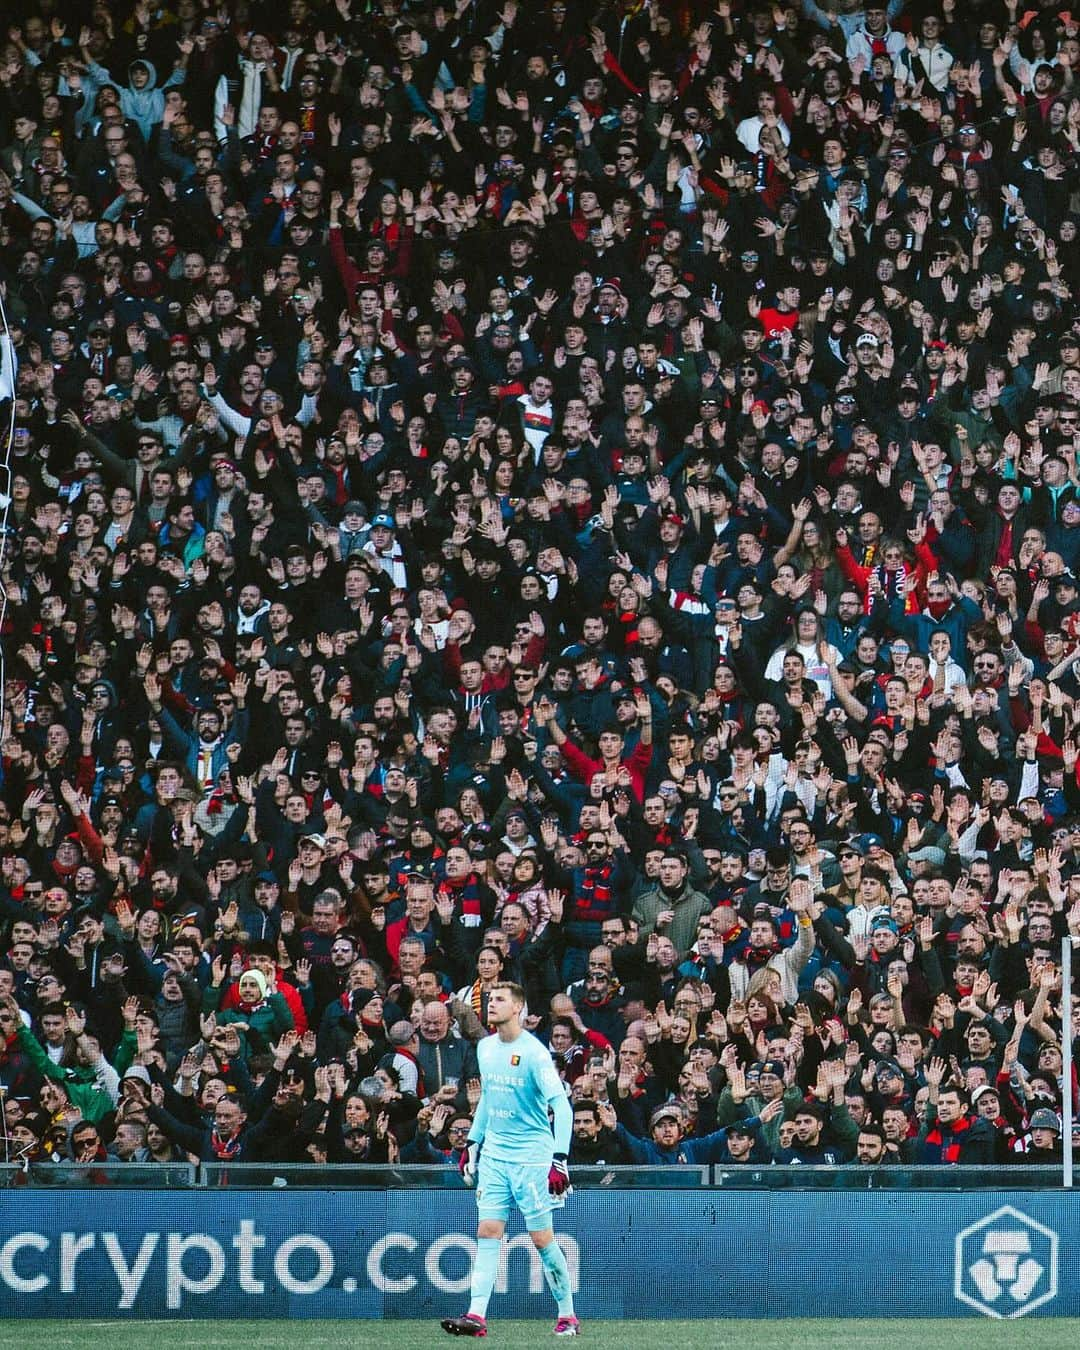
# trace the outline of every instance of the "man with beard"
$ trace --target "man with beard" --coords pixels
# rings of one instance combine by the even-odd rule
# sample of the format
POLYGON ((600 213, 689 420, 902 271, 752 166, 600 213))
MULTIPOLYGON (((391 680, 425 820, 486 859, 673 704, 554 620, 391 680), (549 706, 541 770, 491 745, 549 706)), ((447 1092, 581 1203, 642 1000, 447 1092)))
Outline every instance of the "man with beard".
POLYGON ((277 1094, 283 1073, 297 1041, 295 1033, 287 1033, 274 1049, 273 1067, 246 1106, 234 1095, 225 1092, 217 1099, 211 1124, 188 1124, 164 1109, 166 1092, 162 1084, 154 1083, 151 1088, 152 1105, 148 1109, 149 1120, 160 1127, 167 1137, 204 1162, 231 1163, 258 1160, 270 1135, 285 1130, 284 1102, 278 1103, 277 1094), (249 1126, 249 1113, 257 1122, 249 1126))
POLYGON ((767 967, 777 971, 781 979, 785 1001, 794 1002, 798 996, 798 976, 811 957, 815 944, 813 924, 809 914, 812 892, 809 880, 794 877, 788 891, 788 908, 796 915, 797 935, 793 946, 781 948, 778 941, 776 920, 762 909, 755 911, 751 924, 749 942, 740 959, 732 962, 729 969, 732 991, 736 997, 743 998, 753 974, 759 969, 767 967))
POLYGON ((586 1028, 600 1034, 617 1049, 625 1036, 625 1026, 621 1014, 621 986, 614 973, 612 955, 606 947, 594 947, 588 954, 587 968, 584 980, 573 987, 571 991, 577 1013, 586 1028))
POLYGON ((996 1145, 996 1131, 992 1123, 971 1112, 967 1089, 952 1082, 945 1084, 946 1062, 936 1056, 927 1065, 925 1075, 929 1096, 917 1145, 917 1161, 928 1165, 993 1164, 996 1145))
POLYGON ((627 1165, 630 1156, 619 1140, 616 1130, 617 1118, 614 1108, 585 1099, 575 1102, 572 1141, 569 1160, 572 1165, 611 1166, 627 1165))
POLYGON ((680 955, 685 954, 694 942, 699 918, 711 910, 709 899, 689 883, 687 861, 680 853, 668 850, 661 859, 658 884, 642 893, 635 902, 633 917, 639 922, 642 936, 647 938, 651 932, 662 932, 669 936, 680 955))

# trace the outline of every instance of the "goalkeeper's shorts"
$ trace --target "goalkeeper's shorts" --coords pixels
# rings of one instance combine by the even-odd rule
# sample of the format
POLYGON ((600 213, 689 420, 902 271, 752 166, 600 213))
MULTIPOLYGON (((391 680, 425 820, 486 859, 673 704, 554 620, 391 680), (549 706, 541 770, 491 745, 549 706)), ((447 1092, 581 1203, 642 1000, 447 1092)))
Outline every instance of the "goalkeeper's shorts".
POLYGON ((541 1163, 514 1163, 491 1159, 481 1150, 477 1176, 476 1194, 479 1219, 508 1222, 513 1206, 521 1213, 529 1231, 539 1231, 550 1226, 550 1211, 563 1205, 565 1197, 553 1197, 548 1190, 548 1177, 551 1165, 550 1159, 541 1163))

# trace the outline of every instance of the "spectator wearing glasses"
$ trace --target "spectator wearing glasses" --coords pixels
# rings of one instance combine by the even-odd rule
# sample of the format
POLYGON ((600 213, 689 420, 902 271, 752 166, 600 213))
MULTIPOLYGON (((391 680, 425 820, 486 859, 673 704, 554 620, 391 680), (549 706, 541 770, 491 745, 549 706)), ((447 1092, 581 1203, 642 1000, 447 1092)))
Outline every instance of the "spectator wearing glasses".
MULTIPOLYGON (((661 18, 644 61, 641 17, 615 18, 584 47, 570 11, 527 2, 513 25, 466 15, 472 36, 514 56, 485 65, 486 111, 460 82, 452 35, 418 12, 393 42, 437 136, 403 114, 379 52, 378 14, 328 22, 321 40, 274 22, 234 61, 225 14, 154 34, 173 87, 116 92, 101 77, 128 68, 122 36, 91 20, 85 51, 53 44, 31 2, 6 97, 17 112, 0 147, 0 203, 11 260, 5 304, 17 359, 8 533, 0 562, 9 628, 5 692, 0 984, 31 1022, 63 998, 84 1006, 107 1057, 118 1057, 114 990, 127 982, 149 994, 140 1067, 155 1077, 187 1049, 172 995, 275 941, 279 980, 333 1022, 314 1073, 290 1076, 280 1117, 291 1122, 297 1090, 331 1127, 331 1156, 391 1156, 373 1118, 344 1123, 344 1105, 385 1046, 387 1027, 479 978, 477 947, 488 940, 521 971, 541 1035, 598 946, 610 939, 630 1047, 656 1035, 690 1135, 707 1130, 714 1103, 695 1094, 691 1046, 707 1038, 743 1103, 760 1090, 759 1015, 791 1093, 817 1092, 816 1040, 841 1059, 812 984, 823 968, 837 975, 851 1086, 901 1055, 905 1076, 897 1103, 866 1099, 889 1156, 925 1124, 926 1055, 909 1070, 899 1008, 966 1048, 987 1019, 937 1003, 937 981, 1009 1031, 1076 900, 1074 737, 1080 512, 1071 478, 1080 403, 1075 221, 1068 211, 1068 114, 1035 25, 1016 50, 1002 25, 954 9, 946 22, 892 0, 838 16, 807 6, 810 93, 796 102, 797 56, 783 14, 739 7, 712 31, 714 67, 761 52, 755 79, 711 84, 690 38, 661 18), (635 904, 659 891, 669 853, 686 858, 715 911, 685 933, 628 936, 635 904), (565 895, 565 921, 486 927, 515 884, 511 853, 533 838, 527 893, 565 895), (433 864, 442 911, 391 955, 385 937, 406 917, 405 857, 433 864), (538 136, 523 138, 505 70, 528 66, 538 136), (992 209, 985 166, 1020 166, 992 209), (660 1002, 677 993, 688 1004, 665 1035, 660 1002), (942 105, 933 127, 920 116, 919 80, 942 105), (437 824, 447 853, 428 858, 424 820, 437 824), (486 139, 496 150, 480 182, 471 170, 486 139), (984 1007, 990 967, 1002 999, 984 1007), (112 953, 114 920, 132 940, 112 953)), ((1016 1052, 1052 1108, 1054 1067, 1028 1034, 1016 1052)), ((229 1067, 228 1041, 209 1050, 246 1110, 251 1087, 229 1067)), ((599 1103, 616 1098, 603 1056, 583 1074, 599 1103)), ((796 1148, 795 1121, 769 1120, 758 1138, 796 1148)), ((724 1160, 758 1145, 736 1133, 724 1160)), ((950 1068, 942 1087, 978 1086, 950 1068)), ((293 1151, 273 1130, 258 1147, 293 1151)))

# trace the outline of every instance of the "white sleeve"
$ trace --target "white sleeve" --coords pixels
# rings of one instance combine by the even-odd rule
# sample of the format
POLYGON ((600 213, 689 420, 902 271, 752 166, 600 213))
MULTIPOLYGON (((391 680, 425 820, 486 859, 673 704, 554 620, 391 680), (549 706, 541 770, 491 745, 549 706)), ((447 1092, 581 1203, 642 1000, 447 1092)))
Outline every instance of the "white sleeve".
POLYGON ((118 1103, 120 1080, 118 1072, 102 1053, 97 1063, 93 1066, 95 1073, 95 1086, 108 1094, 114 1106, 118 1103))
POLYGON ((214 131, 219 143, 227 139, 228 129, 222 120, 222 114, 228 102, 228 82, 226 76, 222 75, 215 86, 213 115, 214 121, 214 131))
POLYGON ((228 404, 219 392, 207 397, 208 401, 218 413, 220 421, 238 436, 248 436, 252 423, 252 419, 245 416, 234 409, 228 404))

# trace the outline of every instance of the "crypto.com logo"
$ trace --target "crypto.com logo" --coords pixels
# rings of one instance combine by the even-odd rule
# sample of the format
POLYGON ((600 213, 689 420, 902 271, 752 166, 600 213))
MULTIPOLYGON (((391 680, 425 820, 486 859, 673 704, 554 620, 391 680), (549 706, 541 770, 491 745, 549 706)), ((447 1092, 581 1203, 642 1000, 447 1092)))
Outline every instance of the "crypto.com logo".
POLYGON ((1003 1206, 981 1220, 960 1231, 955 1238, 955 1297, 988 1317, 999 1319, 1015 1319, 1028 1314, 1058 1294, 1058 1234, 1009 1206, 1003 1206))

